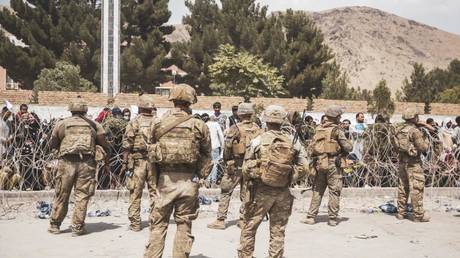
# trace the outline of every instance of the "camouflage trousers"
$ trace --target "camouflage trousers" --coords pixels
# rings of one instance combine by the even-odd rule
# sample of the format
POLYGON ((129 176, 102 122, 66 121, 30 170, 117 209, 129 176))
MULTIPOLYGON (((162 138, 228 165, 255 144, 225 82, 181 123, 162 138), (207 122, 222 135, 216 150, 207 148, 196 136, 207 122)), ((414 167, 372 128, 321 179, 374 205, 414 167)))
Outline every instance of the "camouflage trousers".
POLYGON ((50 218, 50 224, 53 225, 60 226, 67 213, 70 195, 73 187, 74 188, 75 204, 72 219, 72 229, 76 230, 80 230, 83 228, 87 210, 87 207, 90 197, 94 195, 96 184, 95 176, 96 172, 96 162, 93 157, 88 157, 82 160, 78 157, 73 156, 71 157, 65 157, 59 160, 58 165, 58 171, 55 180, 55 196, 52 210, 50 218))
POLYGON ((128 217, 133 227, 141 227, 141 218, 140 214, 142 193, 146 183, 148 189, 150 200, 150 211, 152 211, 155 202, 156 190, 156 174, 152 164, 146 159, 134 159, 134 165, 132 169, 133 173, 132 176, 127 178, 127 187, 129 191, 129 200, 128 217))
POLYGON ((172 172, 167 172, 161 171, 160 179, 157 186, 159 195, 156 200, 154 208, 151 214, 151 231, 148 245, 147 245, 144 257, 149 258, 158 258, 162 257, 165 244, 166 235, 171 215, 174 214, 174 219, 177 226, 177 230, 175 235, 173 247, 173 258, 185 258, 189 257, 194 240, 194 236, 191 233, 192 225, 192 221, 198 217, 198 210, 199 206, 198 197, 199 183, 192 182, 192 173, 172 172))
MULTIPOLYGON (((221 181, 221 192, 218 209, 217 218, 219 220, 226 220, 230 202, 232 194, 235 188, 240 184, 240 199, 243 203, 246 197, 246 189, 241 171, 242 170, 238 170, 233 173, 225 173, 221 181)), ((244 205, 240 205, 240 219, 243 219, 244 209, 244 205)))
POLYGON ((414 218, 422 218, 424 215, 423 200, 425 181, 423 170, 420 164, 420 160, 414 159, 408 159, 410 160, 400 162, 399 173, 398 198, 397 205, 398 203, 398 213, 402 215, 406 215, 406 205, 410 196, 414 212, 414 218))
POLYGON ((21 176, 18 174, 17 173, 9 174, 0 170, 0 190, 8 190, 19 189, 20 184, 21 180, 21 176))
POLYGON ((340 197, 342 189, 343 184, 342 179, 342 172, 340 168, 337 168, 333 162, 329 162, 329 167, 325 170, 318 169, 314 181, 312 192, 312 198, 309 210, 307 216, 309 218, 315 218, 318 214, 320 205, 326 189, 327 187, 329 191, 328 211, 329 219, 333 220, 337 219, 340 207, 340 197))
POLYGON ((238 249, 238 258, 252 258, 255 247, 255 240, 257 229, 268 213, 269 219, 270 240, 268 253, 270 258, 279 258, 283 257, 284 249, 285 230, 292 211, 293 197, 288 188, 274 188, 256 182, 256 185, 254 201, 249 201, 244 203, 245 208, 244 219, 244 224, 241 232, 240 241, 240 245, 238 249))

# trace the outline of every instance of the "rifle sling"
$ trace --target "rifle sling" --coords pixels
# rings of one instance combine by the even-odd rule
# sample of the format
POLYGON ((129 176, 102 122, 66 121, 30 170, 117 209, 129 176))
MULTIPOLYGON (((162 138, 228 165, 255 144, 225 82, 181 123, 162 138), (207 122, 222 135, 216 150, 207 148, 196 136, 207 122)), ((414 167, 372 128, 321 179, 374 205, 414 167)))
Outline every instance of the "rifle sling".
POLYGON ((167 133, 180 124, 189 120, 194 116, 190 115, 188 116, 186 116, 175 119, 168 123, 161 129, 155 130, 154 132, 154 136, 153 138, 154 142, 158 141, 161 137, 167 133))

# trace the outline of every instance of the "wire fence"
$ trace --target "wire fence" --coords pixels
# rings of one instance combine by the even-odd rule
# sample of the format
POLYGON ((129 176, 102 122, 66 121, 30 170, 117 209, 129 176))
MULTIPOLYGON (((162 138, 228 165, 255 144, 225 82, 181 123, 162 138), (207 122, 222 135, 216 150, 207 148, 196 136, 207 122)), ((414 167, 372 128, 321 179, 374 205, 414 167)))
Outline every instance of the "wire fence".
MULTIPOLYGON (((41 121, 36 117, 36 119, 23 120, 14 125, 9 141, 2 156, 1 165, 4 174, 0 183, 0 190, 38 190, 53 189, 54 185, 53 179, 56 174, 58 165, 57 153, 50 150, 49 143, 51 131, 57 120, 41 121), (5 174, 6 168, 10 168, 10 173, 5 174)), ((394 127, 390 125, 369 127, 363 135, 363 160, 357 160, 344 171, 344 187, 394 187, 398 185, 398 170, 399 160, 398 153, 394 146, 394 127)), ((425 132, 425 136, 429 142, 429 151, 422 155, 422 165, 426 178, 426 185, 433 187, 460 187, 460 164, 459 160, 460 150, 447 150, 436 135, 425 132)), ((107 138, 112 150, 106 166, 102 161, 97 167, 97 172, 98 189, 125 189, 125 175, 122 171, 122 160, 121 141, 124 130, 113 130, 107 129, 107 138)), ((295 127, 286 124, 282 129, 287 133, 295 134, 295 127)), ((311 186, 312 179, 307 179, 297 186, 307 187, 311 186)), ((225 171, 223 164, 219 164, 219 172, 225 171)))

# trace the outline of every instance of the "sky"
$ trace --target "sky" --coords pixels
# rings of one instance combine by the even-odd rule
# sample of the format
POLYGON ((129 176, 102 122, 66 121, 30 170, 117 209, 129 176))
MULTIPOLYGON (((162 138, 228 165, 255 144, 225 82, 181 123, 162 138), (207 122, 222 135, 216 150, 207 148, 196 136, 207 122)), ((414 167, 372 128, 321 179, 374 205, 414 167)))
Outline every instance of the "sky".
MULTIPOLYGON (((260 4, 268 5, 270 11, 275 11, 284 10, 290 8, 296 10, 317 11, 321 11, 339 7, 352 6, 366 6, 376 8, 388 12, 432 26, 436 27, 443 30, 455 33, 460 35, 460 0, 257 0, 260 4)), ((170 9, 173 13, 169 23, 174 24, 181 23, 183 17, 187 12, 187 8, 185 7, 184 0, 169 0, 170 9)), ((0 0, 0 4, 8 4, 10 0, 0 0)))

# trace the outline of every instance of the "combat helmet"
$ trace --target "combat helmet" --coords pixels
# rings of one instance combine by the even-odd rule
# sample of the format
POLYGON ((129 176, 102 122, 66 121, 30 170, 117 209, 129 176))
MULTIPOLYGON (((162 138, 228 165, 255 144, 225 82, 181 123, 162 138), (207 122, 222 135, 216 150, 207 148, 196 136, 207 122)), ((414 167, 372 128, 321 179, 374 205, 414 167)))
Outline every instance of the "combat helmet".
POLYGON ((194 89, 190 86, 186 84, 178 84, 171 90, 169 98, 170 101, 184 101, 191 104, 195 104, 197 101, 197 97, 195 89, 194 89))
POLYGON ((254 114, 255 110, 254 109, 254 105, 251 103, 240 103, 238 107, 238 115, 250 115, 254 114))
POLYGON ((143 95, 139 97, 138 108, 150 109, 154 109, 155 107, 155 106, 152 100, 148 96, 144 95, 143 95))
POLYGON ((283 107, 276 105, 271 105, 267 107, 268 108, 264 111, 263 120, 267 123, 273 123, 282 124, 287 116, 287 112, 286 111, 283 107))
POLYGON ((343 111, 341 107, 337 106, 332 106, 328 108, 325 114, 328 117, 332 118, 336 118, 342 115, 343 113, 343 111))
POLYGON ((79 112, 86 113, 88 110, 88 106, 86 102, 80 97, 77 97, 77 98, 69 103, 68 107, 68 111, 73 112, 79 112))
POLYGON ((406 109, 403 113, 402 118, 405 120, 409 120, 414 118, 418 116, 418 112, 414 109, 406 109))

